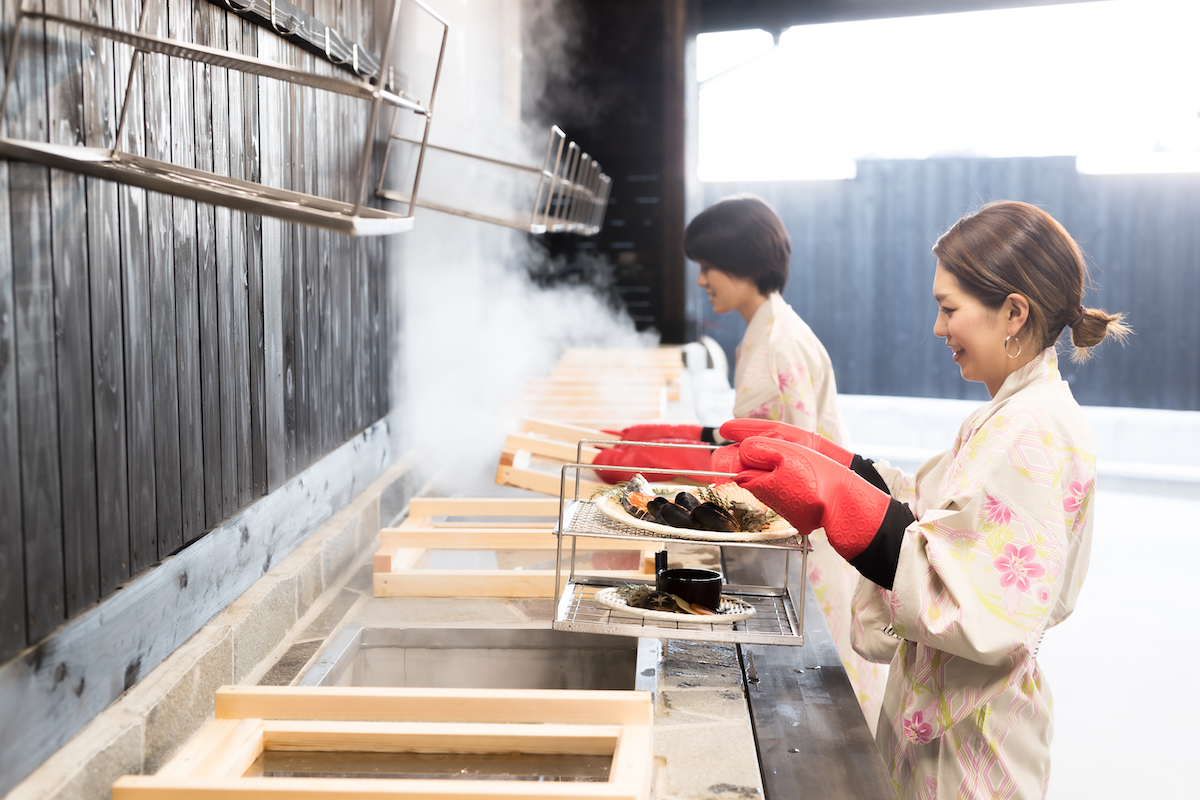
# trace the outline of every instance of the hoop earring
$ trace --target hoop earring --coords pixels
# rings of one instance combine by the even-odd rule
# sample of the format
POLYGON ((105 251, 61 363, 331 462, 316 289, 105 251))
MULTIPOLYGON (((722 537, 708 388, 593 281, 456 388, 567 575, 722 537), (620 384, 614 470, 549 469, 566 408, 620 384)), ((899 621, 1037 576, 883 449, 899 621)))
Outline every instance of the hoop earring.
POLYGON ((1006 354, 1010 359, 1014 359, 1020 357, 1022 349, 1021 344, 1016 336, 1012 335, 1006 337, 1004 344, 1004 350, 1006 354), (1015 355, 1008 352, 1008 343, 1010 338, 1014 340, 1018 345, 1018 350, 1015 355))

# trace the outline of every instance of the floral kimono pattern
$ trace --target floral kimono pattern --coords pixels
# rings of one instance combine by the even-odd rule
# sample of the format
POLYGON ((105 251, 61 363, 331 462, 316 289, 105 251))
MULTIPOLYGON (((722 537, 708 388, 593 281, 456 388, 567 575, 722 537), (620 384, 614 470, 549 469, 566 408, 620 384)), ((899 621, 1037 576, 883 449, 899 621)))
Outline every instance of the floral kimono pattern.
POLYGON ((817 432, 835 442, 842 439, 836 401, 836 384, 830 359, 823 345, 809 327, 783 299, 779 293, 773 291, 755 313, 737 349, 734 386, 735 390, 734 416, 738 418, 760 418, 780 421, 817 432))
MULTIPOLYGON (((836 400, 836 384, 830 358, 820 340, 778 293, 771 293, 752 318, 736 354, 734 417, 774 419, 815 431, 837 443, 844 443, 836 400)), ((808 559, 808 577, 869 725, 874 731, 886 680, 888 666, 867 661, 854 652, 850 639, 850 605, 860 574, 832 550, 820 529, 810 537, 813 550, 808 559)))
POLYGON ((1049 743, 1052 731, 1051 694, 1035 659, 1042 635, 1071 614, 1087 569, 1092 531, 1091 503, 1095 486, 1095 458, 1090 426, 1059 373, 1053 347, 1007 379, 995 397, 965 421, 951 449, 908 477, 882 463, 877 466, 895 497, 909 503, 916 517, 901 548, 892 592, 861 580, 854 601, 854 648, 871 659, 892 661, 876 738, 900 798, 1043 798, 1049 776, 1049 743))

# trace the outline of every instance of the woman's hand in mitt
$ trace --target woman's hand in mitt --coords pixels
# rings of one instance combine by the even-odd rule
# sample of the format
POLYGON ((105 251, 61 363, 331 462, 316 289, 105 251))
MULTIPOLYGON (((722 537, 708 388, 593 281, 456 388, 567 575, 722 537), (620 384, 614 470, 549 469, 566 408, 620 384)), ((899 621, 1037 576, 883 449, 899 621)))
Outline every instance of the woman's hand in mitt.
POLYGON ((852 560, 866 549, 880 528, 892 499, 840 464, 802 445, 774 438, 752 437, 740 443, 738 455, 745 468, 734 480, 795 526, 799 533, 806 534, 822 526, 831 545, 844 559, 852 560))
POLYGON ((852 452, 816 433, 790 424, 769 420, 748 418, 728 420, 719 429, 720 435, 726 439, 739 442, 754 436, 764 436, 800 444, 825 456, 846 467, 851 465, 854 456, 852 452))

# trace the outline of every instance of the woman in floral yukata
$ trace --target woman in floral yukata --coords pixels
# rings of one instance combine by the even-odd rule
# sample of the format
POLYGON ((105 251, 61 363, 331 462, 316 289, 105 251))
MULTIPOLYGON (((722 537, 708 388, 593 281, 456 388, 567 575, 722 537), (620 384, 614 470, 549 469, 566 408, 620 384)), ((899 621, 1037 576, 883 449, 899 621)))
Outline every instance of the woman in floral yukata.
POLYGON ((892 664, 875 737, 899 798, 1042 798, 1049 784, 1052 695, 1035 659, 1042 635, 1072 613, 1085 575, 1091 542, 1096 457, 1089 424, 1059 372, 1055 342, 1070 327, 1074 360, 1084 361, 1105 337, 1123 339, 1129 333, 1120 316, 1081 305, 1088 274, 1079 247, 1046 212, 1025 203, 1000 201, 961 219, 937 243, 933 295, 940 308, 933 332, 944 339, 964 379, 984 383, 993 399, 965 420, 949 450, 908 476, 882 462, 876 465, 810 433, 784 427, 721 431, 741 442, 714 453, 713 469, 740 472, 736 480, 803 531, 823 526, 834 549, 864 575, 854 598, 854 645, 863 656, 892 664))
MULTIPOLYGON (((724 198, 697 215, 685 229, 684 254, 701 265, 697 285, 704 289, 716 314, 737 312, 748 324, 736 354, 734 418, 778 421, 812 431, 833 442, 843 441, 837 402, 836 382, 830 358, 819 338, 780 295, 789 277, 791 242, 782 220, 768 203, 757 196, 742 194, 724 198)), ((862 659, 852 648, 850 604, 859 576, 818 534, 813 537, 808 576, 868 722, 873 728, 882 700, 888 667, 862 659)), ((596 464, 708 470, 710 454, 701 450, 671 450, 622 446, 602 451, 596 464)), ((623 439, 634 441, 726 443, 713 429, 694 425, 645 424, 628 427, 618 432, 623 439)), ((610 482, 629 479, 631 474, 605 470, 596 474, 610 482)), ((648 475, 649 480, 670 480, 670 475, 648 475)))

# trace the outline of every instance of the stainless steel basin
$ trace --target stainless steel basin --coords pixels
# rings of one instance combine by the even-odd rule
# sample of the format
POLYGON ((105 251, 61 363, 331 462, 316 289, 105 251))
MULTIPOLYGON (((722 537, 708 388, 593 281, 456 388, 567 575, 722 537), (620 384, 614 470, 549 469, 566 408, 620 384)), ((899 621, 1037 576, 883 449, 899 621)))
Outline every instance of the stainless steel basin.
POLYGON ((303 686, 348 686, 464 688, 655 690, 662 645, 659 640, 554 630, 543 627, 442 628, 402 628, 353 625, 342 631, 300 681, 303 686))

